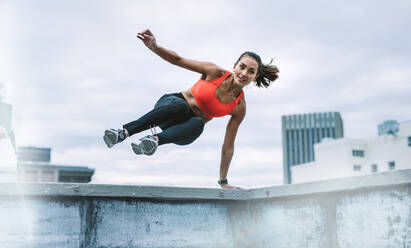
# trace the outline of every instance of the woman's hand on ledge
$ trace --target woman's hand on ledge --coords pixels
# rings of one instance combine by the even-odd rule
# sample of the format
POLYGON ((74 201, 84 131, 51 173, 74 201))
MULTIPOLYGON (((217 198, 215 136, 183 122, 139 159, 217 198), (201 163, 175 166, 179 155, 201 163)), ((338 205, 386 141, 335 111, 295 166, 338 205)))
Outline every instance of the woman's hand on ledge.
POLYGON ((222 187, 220 188, 227 189, 243 189, 243 188, 236 186, 235 186, 228 184, 224 184, 220 185, 222 187))

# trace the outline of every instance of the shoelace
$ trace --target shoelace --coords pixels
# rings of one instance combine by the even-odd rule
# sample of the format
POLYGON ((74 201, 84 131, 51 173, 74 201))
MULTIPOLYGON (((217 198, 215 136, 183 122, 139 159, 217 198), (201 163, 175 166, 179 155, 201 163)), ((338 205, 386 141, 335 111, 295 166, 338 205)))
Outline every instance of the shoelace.
POLYGON ((117 132, 118 133, 118 137, 121 138, 118 140, 122 141, 125 140, 125 135, 124 130, 119 129, 117 132))
MULTIPOLYGON (((157 143, 157 141, 155 137, 153 137, 157 134, 156 130, 156 126, 154 124, 153 126, 149 126, 150 128, 151 133, 153 134, 148 136, 151 138, 157 143)), ((148 145, 150 149, 154 149, 155 147, 155 145, 150 142, 149 141, 148 145)))
POLYGON ((156 126, 155 125, 151 126, 150 124, 149 128, 150 126, 150 130, 152 134, 152 136, 155 136, 157 134, 156 131, 156 126))

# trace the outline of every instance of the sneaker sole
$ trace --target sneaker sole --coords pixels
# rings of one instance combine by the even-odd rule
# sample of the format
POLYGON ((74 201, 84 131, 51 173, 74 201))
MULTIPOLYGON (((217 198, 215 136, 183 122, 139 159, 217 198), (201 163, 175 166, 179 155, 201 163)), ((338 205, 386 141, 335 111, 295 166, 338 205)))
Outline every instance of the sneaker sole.
POLYGON ((109 148, 113 147, 117 142, 117 137, 113 132, 109 130, 105 130, 105 136, 103 138, 109 148))
POLYGON ((103 136, 103 139, 108 148, 112 148, 113 146, 113 145, 107 136, 103 136))
POLYGON ((140 145, 142 152, 146 155, 151 155, 155 152, 157 147, 155 143, 153 141, 147 140, 142 140, 140 145))
POLYGON ((139 145, 134 143, 131 143, 132 148, 134 153, 138 155, 144 154, 143 153, 139 145))

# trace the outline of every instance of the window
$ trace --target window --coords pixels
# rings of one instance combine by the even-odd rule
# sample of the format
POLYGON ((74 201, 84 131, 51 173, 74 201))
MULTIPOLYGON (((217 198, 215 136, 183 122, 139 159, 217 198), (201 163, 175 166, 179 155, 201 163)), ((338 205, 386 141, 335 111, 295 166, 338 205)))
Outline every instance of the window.
POLYGON ((305 134, 304 130, 301 130, 302 150, 302 163, 305 163, 306 161, 305 155, 306 151, 305 144, 305 134))
POLYGON ((291 165, 295 165, 296 164, 295 159, 295 139, 294 130, 291 130, 291 157, 292 155, 291 160, 291 165))
POLYGON ((352 156, 357 157, 364 157, 364 151, 362 150, 352 150, 352 156))
POLYGON ((394 170, 395 168, 395 161, 391 161, 389 162, 388 163, 388 169, 390 170, 394 170))
POLYGON ((290 131, 288 130, 286 131, 287 143, 287 166, 290 166, 291 164, 291 153, 290 149, 291 145, 290 136, 290 131))
POLYGON ((81 176, 63 175, 59 175, 59 182, 66 182, 71 183, 69 182, 80 183, 87 183, 91 181, 90 177, 85 176, 81 176))
POLYGON ((408 139, 408 146, 411 147, 411 136, 409 136, 408 139))
POLYGON ((353 165, 353 170, 356 171, 361 171, 361 165, 353 165))
POLYGON ((294 164, 300 164, 300 134, 299 130, 296 130, 296 163, 294 164))
POLYGON ((320 143, 321 142, 320 135, 320 129, 316 129, 316 131, 317 143, 320 143))
POLYGON ((378 172, 378 165, 376 164, 372 164, 371 167, 372 173, 374 173, 378 172))

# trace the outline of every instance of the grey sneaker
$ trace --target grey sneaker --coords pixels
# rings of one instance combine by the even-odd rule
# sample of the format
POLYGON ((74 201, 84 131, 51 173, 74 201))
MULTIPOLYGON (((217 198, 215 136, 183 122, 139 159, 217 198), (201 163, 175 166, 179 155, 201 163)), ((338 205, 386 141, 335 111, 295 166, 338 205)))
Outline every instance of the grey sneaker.
POLYGON ((140 139, 138 143, 131 143, 132 148, 135 154, 140 155, 140 154, 151 155, 157 150, 158 144, 158 143, 155 136, 151 135, 148 135, 140 139))
POLYGON ((119 143, 123 141, 126 137, 124 131, 125 130, 119 129, 118 130, 112 129, 108 129, 110 130, 105 130, 105 134, 103 137, 103 139, 109 149, 110 148, 114 146, 114 145, 119 143))

